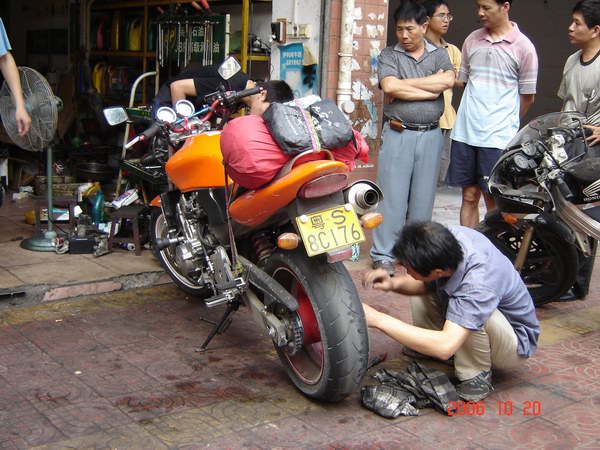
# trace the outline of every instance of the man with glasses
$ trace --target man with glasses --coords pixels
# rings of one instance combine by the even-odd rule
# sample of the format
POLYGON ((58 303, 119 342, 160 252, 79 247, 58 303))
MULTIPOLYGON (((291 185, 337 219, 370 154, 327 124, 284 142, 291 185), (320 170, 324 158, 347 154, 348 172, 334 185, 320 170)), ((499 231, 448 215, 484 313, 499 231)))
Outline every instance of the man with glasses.
POLYGON ((487 210, 495 209, 494 198, 487 192, 487 183, 490 173, 500 154, 519 129, 520 121, 534 101, 537 79, 538 59, 534 45, 519 29, 516 23, 510 21, 509 16, 512 0, 477 0, 478 16, 483 28, 475 31, 468 36, 462 47, 462 58, 459 80, 467 84, 461 100, 452 134, 451 158, 446 179, 448 185, 462 187, 462 203, 460 213, 460 225, 474 227, 479 223, 479 202, 482 192, 487 210))
MULTIPOLYGON (((449 6, 446 0, 426 0, 421 3, 425 8, 430 21, 425 36, 428 41, 439 48, 445 48, 449 55, 452 64, 457 75, 461 64, 461 51, 455 46, 446 42, 442 36, 448 32, 449 26, 453 18, 449 10, 449 6)), ((443 92, 444 98, 444 112, 440 120, 440 126, 443 136, 443 146, 440 171, 438 177, 438 186, 445 186, 445 178, 450 158, 450 149, 451 143, 450 134, 456 118, 456 112, 452 104, 453 93, 451 88, 443 92)), ((464 85, 456 78, 455 87, 464 85)))
POLYGON ((428 23, 426 9, 421 5, 412 1, 401 2, 394 14, 398 44, 383 49, 378 59, 378 75, 380 86, 389 102, 384 103, 384 124, 382 134, 382 142, 379 152, 377 182, 385 194, 379 208, 385 219, 384 223, 374 230, 371 254, 374 269, 383 268, 389 275, 393 275, 393 262, 395 258, 392 252, 397 234, 401 231, 407 220, 427 220, 431 219, 442 148, 442 138, 439 121, 444 109, 443 92, 454 85, 455 73, 447 52, 434 46, 424 38, 428 23))
MULTIPOLYGON (((568 30, 570 42, 580 49, 567 59, 563 72, 563 76, 557 96, 563 100, 562 111, 580 111, 587 116, 587 127, 598 130, 600 122, 600 0, 581 0, 574 7, 572 11, 572 20, 568 30)), ((560 299, 566 301, 585 298, 588 293, 593 269, 597 246, 597 242, 593 240, 592 253, 588 258, 579 251, 579 269, 575 285, 560 299)), ((589 148, 587 158, 600 156, 600 147, 597 135, 588 137, 589 148)))

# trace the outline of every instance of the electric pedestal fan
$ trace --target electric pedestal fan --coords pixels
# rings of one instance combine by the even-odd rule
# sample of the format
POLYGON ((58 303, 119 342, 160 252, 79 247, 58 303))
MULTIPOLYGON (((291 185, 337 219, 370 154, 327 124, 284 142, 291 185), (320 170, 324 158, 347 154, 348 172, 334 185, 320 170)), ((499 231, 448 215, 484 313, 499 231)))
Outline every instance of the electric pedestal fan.
POLYGON ((34 236, 20 242, 23 248, 36 251, 54 251, 56 234, 53 230, 52 216, 53 210, 53 195, 52 144, 56 134, 58 119, 58 113, 62 106, 62 100, 55 96, 50 86, 44 77, 36 71, 27 67, 18 67, 27 112, 31 118, 31 126, 26 136, 19 136, 17 124, 15 118, 15 106, 6 81, 0 90, 0 117, 8 135, 17 146, 30 151, 41 151, 46 150, 47 158, 46 168, 47 182, 46 190, 47 196, 47 209, 48 213, 47 230, 43 236, 34 236))

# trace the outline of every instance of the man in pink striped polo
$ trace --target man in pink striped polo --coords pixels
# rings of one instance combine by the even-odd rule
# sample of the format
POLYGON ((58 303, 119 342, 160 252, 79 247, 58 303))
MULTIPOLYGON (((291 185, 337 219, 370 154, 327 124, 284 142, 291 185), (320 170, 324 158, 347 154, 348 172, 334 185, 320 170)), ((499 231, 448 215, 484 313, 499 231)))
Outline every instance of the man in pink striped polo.
POLYGON ((510 21, 509 16, 512 0, 476 0, 479 20, 484 27, 469 34, 463 45, 461 68, 458 79, 467 83, 457 113, 457 117, 452 133, 451 159, 446 179, 447 185, 462 187, 462 202, 460 214, 460 225, 474 227, 479 223, 478 206, 482 191, 487 210, 495 209, 495 202, 487 190, 487 182, 491 170, 505 147, 519 129, 520 121, 534 101, 538 68, 538 59, 535 48, 531 42, 519 29, 516 23, 510 21))

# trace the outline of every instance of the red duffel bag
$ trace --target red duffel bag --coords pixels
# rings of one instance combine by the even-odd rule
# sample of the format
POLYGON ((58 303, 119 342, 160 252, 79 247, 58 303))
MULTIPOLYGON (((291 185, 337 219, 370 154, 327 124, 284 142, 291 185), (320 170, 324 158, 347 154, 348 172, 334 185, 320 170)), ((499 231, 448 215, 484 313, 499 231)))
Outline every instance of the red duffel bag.
POLYGON ((250 189, 255 189, 264 185, 273 179, 281 168, 293 156, 284 154, 271 135, 262 117, 255 115, 247 115, 231 120, 221 133, 220 145, 226 170, 229 176, 240 186, 250 189))

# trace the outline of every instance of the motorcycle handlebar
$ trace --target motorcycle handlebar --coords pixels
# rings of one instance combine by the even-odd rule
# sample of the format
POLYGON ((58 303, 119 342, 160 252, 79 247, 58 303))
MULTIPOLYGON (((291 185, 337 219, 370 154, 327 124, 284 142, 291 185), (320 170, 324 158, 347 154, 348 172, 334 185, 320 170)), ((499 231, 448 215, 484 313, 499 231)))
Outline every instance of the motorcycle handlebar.
POLYGON ((557 178, 555 181, 558 189, 564 198, 568 201, 572 201, 575 197, 573 193, 569 187, 566 183, 563 178, 557 178))
POLYGON ((224 102, 228 104, 232 104, 237 103, 240 99, 254 95, 260 93, 264 89, 261 87, 253 87, 255 88, 245 89, 245 90, 227 93, 224 98, 224 102))
POLYGON ((140 140, 143 141, 150 139, 158 134, 161 130, 163 125, 162 122, 155 122, 147 129, 140 135, 140 140))

